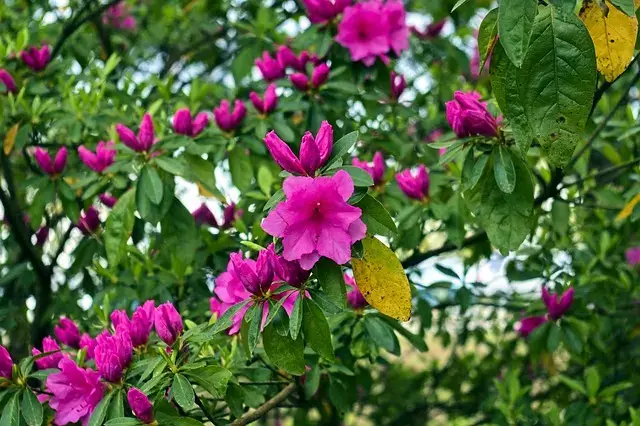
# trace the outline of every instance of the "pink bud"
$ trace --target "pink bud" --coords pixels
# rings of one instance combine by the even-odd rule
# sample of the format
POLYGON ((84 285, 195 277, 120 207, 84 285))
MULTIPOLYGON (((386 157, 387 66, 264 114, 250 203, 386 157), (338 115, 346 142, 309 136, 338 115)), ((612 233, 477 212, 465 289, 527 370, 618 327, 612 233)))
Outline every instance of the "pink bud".
POLYGON ((572 304, 574 295, 574 288, 571 288, 564 292, 559 298, 557 294, 550 294, 546 287, 543 286, 542 291, 542 299, 547 308, 548 313, 552 319, 556 320, 560 318, 568 311, 572 304))
POLYGON ((127 399, 130 407, 132 411, 136 418, 146 424, 151 424, 154 420, 153 411, 153 407, 149 399, 143 392, 136 388, 132 387, 127 394, 127 399))
POLYGON ((130 129, 122 124, 118 123, 115 128, 118 134, 121 141, 128 147, 137 152, 143 151, 134 132, 130 129))
POLYGON ((171 346, 183 332, 183 325, 181 316, 170 302, 167 302, 157 307, 154 320, 156 332, 162 341, 163 340, 167 345, 171 346))
POLYGON ((520 320, 519 324, 516 328, 516 330, 520 336, 525 337, 529 336, 535 329, 546 322, 546 318, 543 316, 533 316, 531 317, 526 317, 520 320))
POLYGON ((154 127, 152 119, 149 113, 145 113, 141 122, 139 131, 138 135, 138 139, 144 151, 148 151, 154 143, 154 127))
POLYGON ((202 202, 202 205, 192 213, 192 215, 197 225, 205 225, 213 227, 218 227, 218 224, 213 214, 206 204, 202 202))
POLYGON ((117 198, 107 193, 104 193, 99 195, 100 200, 106 207, 113 208, 117 202, 117 198))
POLYGON ((24 51, 21 52, 20 56, 23 62, 31 69, 36 72, 40 71, 44 69, 48 63, 50 59, 50 49, 48 45, 44 45, 39 49, 33 46, 24 51))
POLYGON ((36 245, 39 246, 43 246, 46 241, 48 238, 50 231, 49 227, 43 226, 37 230, 35 234, 36 240, 36 245))
POLYGON ((57 368, 59 361, 63 358, 63 354, 60 352, 60 348, 57 342, 52 338, 52 337, 48 336, 43 339, 42 344, 42 352, 36 348, 32 348, 32 356, 37 357, 43 353, 52 353, 50 354, 39 358, 35 360, 37 367, 42 370, 47 369, 53 368, 57 368))
POLYGON ((300 64, 294 52, 287 46, 282 45, 278 49, 276 55, 279 65, 283 68, 293 68, 300 72, 304 72, 304 67, 300 70, 300 64))
POLYGON ((325 62, 315 67, 312 74, 311 82, 312 86, 316 88, 320 86, 325 83, 329 76, 330 70, 329 66, 325 62))
POLYGON ((276 84, 270 84, 267 88, 264 94, 264 97, 262 98, 255 92, 251 92, 249 96, 252 103, 257 112, 264 114, 267 114, 274 111, 277 105, 276 84))
POLYGON ((317 133, 315 139, 320 155, 320 161, 321 165, 324 165, 331 155, 333 143, 333 129, 331 125, 326 121, 322 121, 320 128, 317 133))
POLYGON ((218 108, 214 108, 214 118, 219 128, 226 132, 231 132, 238 128, 246 114, 246 106, 239 100, 235 100, 233 112, 230 111, 230 105, 227 100, 223 100, 218 108))
POLYGON ((294 86, 295 87, 299 90, 302 91, 306 91, 308 90, 310 86, 308 77, 304 74, 300 73, 295 73, 290 75, 290 80, 294 86))
POLYGON ((291 173, 304 175, 305 172, 299 160, 292 151, 290 147, 286 143, 280 139, 274 131, 271 131, 265 136, 264 141, 272 157, 275 161, 282 169, 291 173))
POLYGON ((454 100, 446 102, 446 117, 451 127, 459 138, 481 135, 479 136, 493 137, 497 135, 498 124, 496 120, 488 111, 485 104, 479 101, 480 95, 476 92, 466 92, 457 91, 454 95, 454 100))
POLYGON ((182 108, 177 111, 174 115, 172 121, 173 128, 176 133, 190 136, 192 131, 192 123, 191 114, 188 108, 182 108))
POLYGON ((417 173, 415 173, 409 169, 404 170, 396 175, 396 180, 401 190, 409 197, 421 201, 427 198, 429 193, 429 176, 425 166, 422 163, 418 168, 417 173))
POLYGON ((225 229, 229 228, 233 225, 235 221, 241 217, 243 213, 243 209, 237 209, 236 203, 229 203, 223 210, 223 219, 224 223, 222 224, 222 228, 225 229))
POLYGON ((88 207, 82 215, 81 213, 77 227, 86 235, 94 234, 101 224, 98 211, 92 206, 88 207))
POLYGON ((58 151, 55 157, 53 165, 54 174, 60 174, 64 170, 67 160, 68 155, 68 151, 66 147, 61 147, 58 151))
POLYGON ((255 64, 258 68, 266 81, 269 82, 276 80, 285 76, 285 70, 280 64, 277 59, 271 57, 267 51, 264 51, 262 55, 262 59, 259 58, 255 60, 255 64))
POLYGON ((96 338, 96 346, 94 351, 96 366, 102 377, 108 381, 115 383, 120 381, 123 375, 124 369, 128 367, 132 359, 133 347, 129 334, 125 329, 121 328, 115 335, 101 334, 96 338))
POLYGON ((313 176, 321 164, 319 151, 314 138, 311 133, 307 131, 303 136, 300 148, 300 162, 307 174, 313 176))
POLYGON ((64 317, 59 319, 59 324, 55 326, 54 331, 56 337, 59 341, 68 346, 77 349, 79 346, 80 336, 80 332, 78 327, 75 322, 68 318, 64 317))
POLYGON ((5 347, 0 345, 0 377, 11 380, 12 376, 13 362, 9 353, 5 347))
POLYGON ((310 272, 302 269, 298 261, 287 261, 282 257, 276 255, 272 244, 267 248, 273 251, 272 258, 274 265, 274 272, 276 277, 289 285, 295 287, 299 287, 309 278, 310 272))
POLYGON ((403 75, 397 74, 394 70, 391 73, 391 95, 392 99, 397 100, 406 88, 406 81, 403 75))
POLYGON ((374 155, 373 159, 373 163, 369 163, 365 161, 361 161, 355 157, 352 161, 353 165, 367 171, 373 180, 375 185, 379 185, 383 183, 385 168, 385 164, 384 159, 381 152, 377 151, 374 155))
POLYGON ((86 352, 86 356, 88 360, 94 359, 95 355, 95 348, 97 343, 96 339, 92 338, 88 333, 83 333, 81 337, 79 345, 80 349, 84 349, 86 352))
POLYGON ((129 331, 131 326, 130 320, 125 310, 114 310, 110 316, 111 321, 114 329, 123 328, 129 331))
POLYGON ((0 81, 6 88, 6 92, 16 93, 17 92, 17 88, 14 80, 10 73, 6 70, 4 69, 0 69, 0 81))
POLYGON ((192 123, 192 127, 191 136, 194 137, 198 135, 205 129, 209 122, 209 114, 205 112, 199 112, 196 116, 192 123))
POLYGON ((632 247, 628 249, 627 249, 625 253, 625 257, 628 265, 631 266, 636 266, 634 265, 640 264, 640 247, 632 247))
POLYGON ((131 321, 130 335, 134 347, 146 345, 154 324, 155 314, 155 302, 152 300, 148 300, 143 305, 138 307, 132 316, 131 321))
POLYGON ((37 147, 33 150, 33 154, 37 164, 43 172, 49 175, 54 175, 55 173, 53 165, 51 158, 49 154, 44 148, 37 147))
POLYGON ((336 17, 352 4, 352 0, 302 0, 307 10, 308 17, 312 23, 322 23, 330 20, 336 17))
POLYGON ((346 283, 349 288, 347 295, 347 301, 350 306, 354 309, 362 309, 368 305, 368 303, 365 299, 358 287, 354 278, 349 275, 345 274, 343 276, 346 283))

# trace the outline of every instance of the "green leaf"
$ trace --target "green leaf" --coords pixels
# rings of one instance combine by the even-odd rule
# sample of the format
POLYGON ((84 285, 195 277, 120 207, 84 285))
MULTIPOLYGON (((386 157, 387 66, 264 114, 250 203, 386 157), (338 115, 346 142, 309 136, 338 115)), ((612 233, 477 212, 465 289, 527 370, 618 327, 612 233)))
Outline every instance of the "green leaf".
POLYGON ((538 0, 500 0, 498 19, 498 26, 499 40, 508 56, 515 66, 519 68, 522 64, 530 42, 534 22, 537 12, 538 0))
MULTIPOLYGON (((323 312, 315 302, 310 299, 304 299, 304 308, 302 325, 305 341, 316 353, 329 360, 334 360, 334 351, 331 336, 331 331, 326 318, 323 312)), ((303 299, 301 294, 297 300, 303 299)))
POLYGON ((244 192, 250 190, 253 180, 253 169, 250 157, 245 153, 243 149, 238 146, 236 146, 233 150, 229 152, 229 166, 232 180, 234 185, 244 192))
MULTIPOLYGON (((462 181, 463 189, 466 191, 474 188, 478 183, 480 179, 484 172, 486 166, 490 158, 490 155, 485 153, 478 157, 472 167, 467 165, 467 167, 463 169, 462 181)), ((473 151, 471 149, 468 157, 473 155, 473 151)), ((465 164, 468 162, 465 160, 465 164)))
POLYGON ((304 346, 303 339, 300 337, 294 341, 289 335, 284 336, 280 335, 276 330, 274 323, 264 328, 263 335, 263 343, 265 352, 269 359, 275 366, 295 375, 302 375, 306 373, 304 354, 304 346))
POLYGON ((605 388, 597 395, 601 398, 607 398, 613 396, 619 392, 633 387, 633 383, 629 382, 621 382, 609 386, 605 388))
POLYGON ((167 249, 167 253, 171 253, 172 258, 178 260, 185 266, 190 265, 194 258, 196 250, 200 242, 198 235, 198 231, 193 217, 180 200, 174 198, 174 201, 170 209, 162 220, 161 225, 163 241, 163 246, 167 249))
POLYGON ((597 76, 594 46, 589 34, 581 21, 575 15, 553 7, 541 7, 535 21, 530 45, 521 68, 517 73, 517 84, 527 120, 552 165, 563 167, 571 160, 575 147, 580 140, 587 119, 591 110, 597 76))
POLYGON ((307 400, 311 399, 316 393, 319 387, 321 375, 321 371, 319 365, 315 364, 307 373, 304 385, 305 396, 307 400))
POLYGON ((565 235, 569 228, 570 208, 568 203, 555 200, 552 205, 551 214, 552 219, 555 230, 561 235, 565 235))
POLYGON ((328 297, 337 307, 342 308, 346 307, 346 285, 341 266, 326 257, 322 257, 316 264, 313 271, 314 276, 316 277, 323 291, 328 297))
POLYGON ((585 382, 589 397, 595 397, 598 392, 601 383, 601 379, 597 369, 594 365, 585 370, 585 382))
POLYGON ((267 166, 263 165, 259 167, 257 177, 258 185, 262 191, 265 195, 270 196, 271 194, 271 187, 275 180, 271 172, 267 166))
POLYGON ((104 424, 107 426, 132 426, 141 425, 142 423, 138 420, 134 418, 122 417, 120 418, 116 418, 109 420, 104 424))
POLYGON ((226 394, 228 382, 233 376, 230 371, 222 367, 214 365, 210 365, 201 368, 185 371, 184 374, 190 378, 192 382, 196 383, 210 393, 213 398, 222 398, 226 394))
POLYGON ((36 229, 40 226, 45 209, 48 204, 54 201, 56 192, 55 191, 54 182, 48 179, 43 182, 42 186, 40 186, 29 207, 30 225, 32 228, 36 229))
POLYGON ((390 214, 381 203, 370 195, 366 194, 355 206, 360 208, 362 211, 362 216, 361 218, 367 226, 367 232, 370 234, 374 234, 388 236, 393 236, 397 234, 398 230, 390 214))
POLYGON ((571 326, 563 327, 563 341, 567 347, 571 352, 575 354, 581 354, 583 347, 582 341, 579 336, 574 330, 571 326))
POLYGON ((255 348, 257 344, 261 326, 263 316, 262 314, 264 307, 263 303, 257 304, 257 303, 250 309, 255 309, 256 311, 251 321, 248 332, 248 340, 249 356, 251 357, 255 348))
POLYGON ((236 304, 229 308, 216 322, 213 327, 211 333, 216 334, 230 327, 233 322, 233 318, 237 312, 250 302, 250 300, 246 300, 236 304))
POLYGON ((270 199, 268 200, 263 209, 265 212, 270 210, 277 205, 280 201, 284 200, 285 196, 284 191, 280 189, 272 195, 270 199))
POLYGON ((554 352, 558 347, 561 340, 562 334, 562 329, 555 324, 551 324, 548 332, 547 339, 547 350, 550 352, 554 352))
POLYGON ((455 4, 451 10, 451 12, 455 11, 456 10, 461 6, 469 1, 470 0, 458 0, 455 4))
POLYGON ((397 352, 399 345, 396 337, 392 329, 388 325, 388 324, 375 315, 368 315, 364 317, 364 325, 368 335, 376 344, 391 353, 397 352))
POLYGON ((171 393, 173 398, 184 410, 188 410, 192 407, 195 402, 195 396, 192 385, 189 381, 184 375, 180 374, 175 374, 171 388, 171 393))
POLYGON ((333 145, 332 152, 327 164, 324 168, 326 170, 331 169, 331 167, 338 162, 338 160, 348 153, 349 150, 354 146, 358 139, 359 135, 357 131, 355 131, 345 135, 341 138, 333 145))
POLYGON ((356 95, 360 93, 358 86, 350 81, 330 81, 322 86, 322 90, 333 90, 347 94, 356 95))
POLYGON ((19 402, 20 393, 16 393, 9 401, 4 407, 2 414, 0 418, 0 426, 20 426, 20 400, 19 402))
POLYGON ((96 407, 91 415, 90 420, 89 418, 88 426, 102 426, 105 421, 109 405, 114 394, 113 392, 107 393, 96 407))
POLYGON ((343 166, 338 169, 332 170, 332 172, 340 170, 345 170, 349 174, 353 181, 355 187, 368 187, 373 186, 374 182, 369 173, 362 169, 358 167, 352 166, 343 166))
POLYGON ((494 175, 496 183, 502 192, 511 194, 514 190, 516 185, 516 178, 515 169, 511 157, 509 148, 508 148, 501 145, 492 151, 493 157, 494 175))
POLYGON ((295 302, 292 312, 291 312, 289 325, 291 338, 295 340, 298 338, 299 332, 301 328, 303 316, 303 297, 298 297, 295 302))
POLYGON ((27 425, 32 426, 40 426, 43 421, 43 409, 41 404, 34 393, 27 389, 22 392, 22 402, 21 407, 23 416, 27 425))
POLYGON ((148 198, 153 204, 158 205, 162 202, 163 192, 163 185, 159 175, 153 167, 145 166, 142 170, 139 177, 140 181, 137 186, 138 190, 144 191, 147 195, 148 198))
MULTIPOLYGON (((399 334, 409 341, 418 351, 423 352, 428 352, 428 347, 423 336, 420 336, 412 333, 405 328, 397 321, 390 318, 384 317, 380 318, 387 323, 391 327, 396 330, 399 334)), ((431 313, 430 309, 428 313, 431 313)))
POLYGON ((129 189, 118 201, 109 215, 106 222, 103 236, 104 240, 105 250, 110 267, 114 268, 118 266, 122 257, 126 251, 127 242, 133 230, 135 219, 135 189, 129 189))
POLYGON ((576 380, 570 378, 561 374, 559 375, 558 376, 559 380, 572 389, 581 393, 586 396, 588 395, 586 390, 582 383, 576 380))
POLYGON ((162 220, 172 206, 175 199, 173 195, 175 186, 173 176, 164 173, 161 177, 163 184, 163 193, 161 205, 155 205, 151 200, 148 193, 143 188, 141 191, 141 179, 138 180, 136 191, 136 206, 141 217, 145 220, 155 225, 162 220))
POLYGON ((114 391, 114 395, 111 403, 108 409, 107 418, 108 419, 116 418, 120 418, 124 417, 124 390, 119 389, 119 390, 114 391))
POLYGON ((184 163, 180 160, 175 158, 159 156, 153 160, 156 165, 165 171, 172 175, 180 176, 184 176, 188 173, 184 163))
POLYGON ((479 28, 477 37, 478 48, 480 55, 480 71, 485 68, 486 61, 494 47, 498 33, 498 9, 494 8, 488 13, 483 20, 479 28))
POLYGON ((635 8, 634 1, 632 0, 610 0, 610 1, 614 6, 627 15, 631 17, 635 17, 635 8))

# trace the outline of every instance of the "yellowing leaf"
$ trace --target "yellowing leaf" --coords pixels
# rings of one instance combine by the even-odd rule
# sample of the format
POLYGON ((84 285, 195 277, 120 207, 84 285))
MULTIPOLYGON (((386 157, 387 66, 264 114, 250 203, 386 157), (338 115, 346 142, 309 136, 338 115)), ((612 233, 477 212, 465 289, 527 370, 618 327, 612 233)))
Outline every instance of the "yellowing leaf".
POLYGON ((637 194, 630 202, 626 204, 624 208, 620 211, 616 218, 616 221, 621 221, 629 217, 633 211, 635 207, 640 201, 640 194, 637 194))
POLYGON ((365 255, 362 259, 353 258, 352 263, 355 280, 359 288, 367 302, 382 313, 399 320, 408 321, 411 315, 411 292, 408 280, 403 268, 395 253, 374 237, 368 236, 362 241, 365 255))
POLYGON ((214 196, 214 194, 213 194, 204 187, 200 182, 196 182, 196 184, 199 190, 200 195, 203 196, 213 198, 214 196))
POLYGON ((15 125, 10 128, 5 137, 3 146, 4 154, 9 155, 13 148, 15 144, 16 136, 19 129, 20 124, 16 123, 15 125))
POLYGON ((608 11, 607 17, 596 1, 586 1, 580 12, 580 17, 584 23, 594 43, 598 71, 602 73, 607 81, 611 82, 624 72, 632 60, 638 28, 638 22, 635 16, 630 17, 619 10, 608 1, 605 1, 608 11))

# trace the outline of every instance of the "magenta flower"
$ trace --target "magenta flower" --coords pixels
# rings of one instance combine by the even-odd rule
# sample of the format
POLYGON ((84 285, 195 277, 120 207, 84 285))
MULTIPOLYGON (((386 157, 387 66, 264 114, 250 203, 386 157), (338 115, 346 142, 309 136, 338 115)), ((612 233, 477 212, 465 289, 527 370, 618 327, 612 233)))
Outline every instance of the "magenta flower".
POLYGON ((65 317, 61 317, 58 324, 54 328, 54 333, 57 339, 64 344, 68 346, 76 349, 79 347, 80 335, 80 331, 78 327, 74 321, 70 319, 65 317))
POLYGON ((198 113, 194 119, 192 119, 191 113, 188 108, 181 108, 174 115, 172 121, 173 128, 175 133, 182 134, 187 136, 194 137, 200 134, 205 129, 209 122, 209 115, 205 112, 198 113))
POLYGON ((426 139, 427 142, 434 142, 438 140, 439 140, 439 138, 443 136, 444 132, 440 129, 433 129, 429 134, 426 139))
POLYGON ((454 100, 446 102, 446 116, 449 123, 453 130, 459 138, 481 135, 481 136, 492 137, 496 136, 498 132, 498 124, 496 118, 491 115, 487 110, 486 103, 480 102, 480 94, 476 92, 466 92, 456 91, 454 95, 454 100))
POLYGON ((6 90, 7 93, 12 92, 10 93, 15 93, 17 92, 17 88, 14 80, 10 73, 5 69, 0 69, 0 83, 1 83, 5 86, 6 90))
POLYGON ((8 351, 4 346, 0 345, 0 377, 10 380, 12 379, 13 362, 10 355, 8 351))
POLYGON ((276 58, 272 58, 268 52, 264 51, 262 55, 262 59, 258 58, 255 60, 255 64, 260 71, 265 81, 269 82, 285 77, 285 69, 279 62, 276 58))
POLYGON ((300 148, 300 158, 296 157, 289 146, 285 142, 280 139, 274 131, 269 132, 265 137, 264 141, 271 155, 277 164, 284 170, 294 174, 307 175, 314 175, 317 170, 325 164, 331 154, 333 143, 333 128, 327 121, 323 121, 318 132, 315 137, 308 131, 304 134, 300 148))
POLYGON ((135 18, 131 16, 128 7, 123 1, 108 8, 102 17, 102 21, 105 25, 109 25, 116 29, 129 30, 135 30, 137 25, 135 18))
POLYGON ((626 260, 629 266, 634 266, 640 263, 640 247, 632 247, 628 249, 627 249, 625 253, 626 260))
POLYGON ((227 229, 233 226, 236 220, 240 219, 243 214, 243 210, 237 208, 236 204, 232 202, 223 208, 223 222, 221 226, 222 229, 227 229))
POLYGON ((127 400, 132 411, 136 418, 146 424, 154 423, 153 407, 149 399, 143 392, 133 386, 127 393, 127 400))
POLYGON ((278 62, 283 69, 291 68, 299 72, 306 72, 306 65, 309 61, 315 63, 318 59, 316 55, 311 55, 306 51, 302 51, 297 57, 295 54, 289 47, 284 45, 279 47, 276 56, 278 62))
POLYGON ((252 103, 254 107, 258 113, 266 115, 272 112, 276 109, 277 105, 278 99, 276 92, 276 84, 269 84, 266 89, 262 98, 255 92, 252 91, 249 96, 252 103))
POLYGON ((47 240, 50 232, 49 228, 45 226, 41 226, 35 233, 36 241, 36 245, 39 246, 43 246, 44 244, 47 240))
POLYGON ((86 357, 89 361, 95 358, 95 348, 97 344, 97 340, 93 338, 87 333, 83 333, 81 337, 79 345, 80 349, 84 349, 86 352, 86 357))
POLYGON ((62 173, 66 165, 68 154, 67 148, 63 147, 58 150, 53 161, 52 160, 49 154, 44 148, 37 147, 32 151, 37 164, 43 172, 51 176, 55 176, 62 173))
POLYGON ((525 337, 529 336, 534 330, 546 322, 547 320, 545 316, 532 316, 530 317, 526 317, 520 320, 515 329, 520 336, 525 337))
POLYGON ((345 282, 349 288, 346 295, 348 304, 354 309, 358 310, 368 306, 368 302, 364 298, 356 283, 355 279, 349 275, 345 273, 344 278, 345 282))
POLYGON ((295 73, 290 75, 290 79, 292 83, 298 90, 303 91, 307 91, 311 89, 315 89, 319 87, 326 82, 329 76, 330 70, 329 66, 325 63, 321 63, 314 68, 311 79, 310 81, 305 73, 295 73))
POLYGON ((154 143, 155 142, 154 127, 153 121, 149 113, 145 113, 140 125, 137 137, 134 132, 129 128, 120 123, 116 124, 116 131, 118 134, 121 141, 129 148, 137 152, 148 152, 154 143))
POLYGON ((131 317, 130 328, 129 332, 133 346, 138 347, 146 345, 149 339, 149 337, 154 325, 155 315, 156 310, 155 307, 155 302, 152 300, 148 300, 142 305, 138 307, 131 317))
POLYGON ((384 183, 385 163, 382 153, 379 151, 374 154, 374 155, 372 164, 366 161, 362 161, 356 158, 351 159, 353 165, 366 171, 370 175, 373 180, 375 185, 377 186, 384 183))
POLYGON ((38 72, 44 69, 50 60, 50 49, 48 45, 44 45, 39 48, 33 46, 28 48, 27 50, 20 53, 20 57, 24 64, 34 71, 38 72))
POLYGON ((398 74, 393 70, 390 75, 391 99, 397 100, 404 91, 406 87, 406 81, 403 75, 398 74))
POLYGON ((428 39, 432 39, 438 37, 441 33, 446 23, 446 19, 441 19, 443 20, 433 22, 428 25, 424 31, 420 31, 417 27, 410 27, 410 32, 422 40, 428 39))
POLYGON ((107 193, 104 193, 99 195, 99 199, 105 206, 109 208, 113 208, 114 207, 118 200, 117 198, 107 193))
POLYGON ((423 164, 419 165, 416 173, 410 169, 406 169, 396 174, 396 180, 400 189, 410 198, 421 201, 423 201, 428 198, 430 181, 428 172, 423 164))
POLYGON ((322 23, 333 19, 345 10, 352 2, 352 0, 302 0, 307 10, 308 19, 313 23, 322 23))
POLYGON ((92 206, 90 206, 81 214, 77 226, 85 235, 90 235, 95 233, 99 228, 101 223, 98 211, 92 206))
POLYGON ((273 259, 276 281, 281 281, 291 286, 298 288, 305 282, 306 282, 310 275, 310 271, 302 269, 298 261, 288 261, 282 257, 274 254, 273 259))
POLYGON ((403 2, 400 0, 387 0, 383 10, 387 17, 389 24, 389 44, 394 53, 399 56, 401 52, 408 49, 409 45, 409 30, 406 24, 406 13, 403 2))
POLYGON ((271 235, 283 239, 283 257, 289 261, 298 260, 303 269, 310 270, 322 255, 342 265, 350 261, 352 244, 364 238, 366 233, 366 225, 360 220, 362 213, 359 208, 349 205, 347 201, 354 191, 353 181, 346 171, 341 170, 331 177, 289 177, 285 179, 283 187, 287 199, 271 211, 263 223, 263 229, 271 235))
POLYGON ((218 227, 218 224, 213 214, 206 204, 202 202, 202 205, 191 213, 197 225, 205 225, 213 227, 218 227))
POLYGON ((55 352, 51 354, 37 359, 36 358, 35 362, 38 368, 42 370, 47 369, 56 368, 63 357, 63 355, 60 351, 60 348, 57 342, 52 337, 48 336, 43 338, 42 345, 42 352, 36 348, 32 348, 32 356, 36 357, 43 353, 55 352))
POLYGON ((242 253, 231 253, 230 260, 233 266, 236 275, 240 280, 247 291, 252 294, 258 296, 264 295, 271 285, 273 281, 274 277, 273 259, 272 258, 275 254, 272 249, 268 250, 260 250, 257 260, 249 259, 243 259, 242 253))
POLYGON ((113 383, 119 382, 123 375, 123 371, 128 367, 132 359, 133 347, 129 333, 123 328, 119 328, 115 335, 104 333, 97 336, 94 353, 96 366, 102 377, 106 380, 113 383))
POLYGON ((82 162, 91 169, 99 173, 103 172, 114 163, 116 154, 115 143, 112 141, 105 142, 101 141, 97 145, 95 153, 91 151, 84 146, 80 146, 78 149, 78 154, 82 162))
POLYGON ((59 363, 60 372, 49 375, 46 381, 47 388, 53 395, 49 403, 50 407, 56 412, 54 421, 56 425, 65 425, 82 421, 85 425, 94 409, 103 398, 105 387, 100 380, 100 374, 90 369, 81 369, 72 359, 64 358, 59 363))
POLYGON ((123 310, 114 310, 110 315, 110 317, 114 330, 123 329, 128 333, 131 327, 131 323, 126 311, 122 309, 123 310))
POLYGON ((156 309, 154 316, 154 321, 156 332, 162 341, 163 340, 167 345, 171 346, 183 332, 183 325, 181 316, 170 302, 166 302, 166 303, 159 305, 156 309))
POLYGON ((240 126, 246 114, 247 110, 243 102, 235 99, 233 111, 230 111, 230 106, 229 101, 223 100, 220 105, 213 110, 214 116, 216 123, 220 129, 226 132, 231 132, 240 126))
POLYGON ((556 320, 560 318, 568 311, 572 304, 574 296, 574 288, 570 288, 558 297, 558 294, 550 294, 546 287, 543 286, 542 291, 542 299, 546 307, 550 317, 554 320, 556 320))

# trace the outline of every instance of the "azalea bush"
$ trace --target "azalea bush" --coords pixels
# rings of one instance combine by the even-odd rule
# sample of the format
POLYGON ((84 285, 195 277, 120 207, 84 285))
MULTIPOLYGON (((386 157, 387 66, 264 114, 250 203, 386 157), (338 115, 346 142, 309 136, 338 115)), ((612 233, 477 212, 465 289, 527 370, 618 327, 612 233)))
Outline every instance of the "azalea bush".
POLYGON ((0 242, 0 425, 244 425, 249 423, 299 425, 375 424, 380 425, 640 425, 638 298, 640 165, 636 5, 631 0, 487 1, 316 0, 222 1, 7 1, 0 10, 0 200, 3 215, 0 242))

